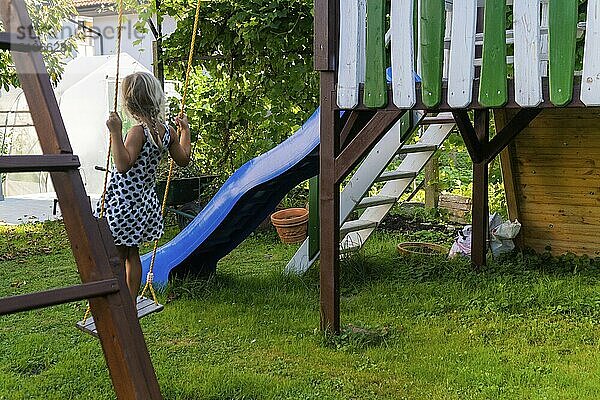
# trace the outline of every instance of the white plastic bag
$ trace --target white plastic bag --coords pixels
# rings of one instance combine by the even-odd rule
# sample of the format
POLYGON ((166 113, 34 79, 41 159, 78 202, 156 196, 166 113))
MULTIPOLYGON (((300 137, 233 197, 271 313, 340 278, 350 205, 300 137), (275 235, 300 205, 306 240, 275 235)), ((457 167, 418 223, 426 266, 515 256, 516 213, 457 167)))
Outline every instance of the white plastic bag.
POLYGON ((449 252, 449 257, 454 258, 459 255, 470 256, 471 252, 471 248, 472 226, 470 225, 464 227, 462 231, 460 231, 458 237, 453 244, 449 252))
POLYGON ((522 227, 518 220, 513 221, 515 222, 507 221, 490 230, 490 246, 494 256, 512 251, 515 247, 514 243, 512 239, 516 237, 522 227))

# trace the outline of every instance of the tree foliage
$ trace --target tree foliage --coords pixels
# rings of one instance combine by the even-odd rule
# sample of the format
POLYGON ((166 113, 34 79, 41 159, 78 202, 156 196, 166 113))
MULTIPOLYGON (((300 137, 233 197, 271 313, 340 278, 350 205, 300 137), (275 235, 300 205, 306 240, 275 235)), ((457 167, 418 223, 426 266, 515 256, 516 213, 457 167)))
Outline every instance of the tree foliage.
MULTIPOLYGON (((75 51, 76 47, 77 36, 73 35, 69 37, 60 38, 60 33, 64 22, 68 19, 72 17, 78 13, 73 5, 72 0, 26 0, 27 5, 35 31, 44 47, 43 54, 47 69, 51 79, 55 82, 58 80, 64 69, 64 59, 75 51), (59 42, 55 41, 51 43, 51 38, 59 38, 59 42)), ((12 60, 8 51, 0 51, 0 86, 7 89, 11 86, 18 86, 18 81, 14 67, 12 65, 12 60)))
MULTIPOLYGON (((318 104, 318 81, 312 65, 312 0, 225 0, 202 3, 189 95, 186 108, 194 133, 198 138, 195 149, 197 163, 202 171, 222 174, 224 178, 245 162, 277 145, 297 129, 318 104)), ((196 0, 164 0, 162 11, 180 19, 177 30, 165 43, 166 76, 183 82, 190 45, 196 0)))

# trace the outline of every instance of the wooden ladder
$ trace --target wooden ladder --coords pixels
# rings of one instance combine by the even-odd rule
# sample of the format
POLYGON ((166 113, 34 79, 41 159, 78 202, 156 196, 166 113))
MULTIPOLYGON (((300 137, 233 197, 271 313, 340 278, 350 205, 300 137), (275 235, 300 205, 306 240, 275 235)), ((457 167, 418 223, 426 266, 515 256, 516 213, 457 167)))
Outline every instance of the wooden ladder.
POLYGON ((119 399, 162 399, 161 393, 124 276, 124 268, 119 257, 106 221, 95 219, 79 171, 79 159, 73 153, 42 56, 40 43, 34 33, 30 18, 23 0, 1 0, 0 5, 0 17, 5 29, 0 35, 0 49, 10 51, 44 155, 0 156, 0 173, 43 171, 49 171, 61 208, 65 225, 82 283, 78 285, 0 299, 0 315, 35 309, 70 302, 89 299, 104 354, 116 394, 119 399))

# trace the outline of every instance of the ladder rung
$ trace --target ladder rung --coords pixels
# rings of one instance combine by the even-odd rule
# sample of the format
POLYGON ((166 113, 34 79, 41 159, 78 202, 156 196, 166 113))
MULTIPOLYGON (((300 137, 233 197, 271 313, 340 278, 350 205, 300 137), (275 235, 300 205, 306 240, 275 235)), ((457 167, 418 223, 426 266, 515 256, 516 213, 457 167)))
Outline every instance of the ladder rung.
POLYGON ((340 237, 344 236, 351 232, 359 231, 364 229, 377 228, 377 222, 368 220, 354 220, 346 222, 341 226, 340 231, 340 237))
POLYGON ((377 182, 381 182, 394 180, 407 179, 413 179, 417 176, 417 172, 407 171, 388 171, 383 173, 374 181, 377 182))
POLYGON ((420 124, 423 125, 430 125, 449 124, 454 124, 456 123, 453 117, 426 117, 421 120, 420 124))
POLYGON ((22 52, 29 52, 40 51, 42 48, 41 44, 36 40, 29 38, 23 37, 24 35, 12 33, 13 32, 0 32, 0 50, 8 50, 22 52))
POLYGON ((7 297, 0 299, 0 315, 9 314, 20 311, 24 311, 66 303, 86 299, 108 295, 119 291, 119 286, 116 278, 109 279, 62 288, 16 296, 7 297))
POLYGON ((20 155, 0 156, 0 172, 8 173, 15 172, 36 172, 40 171, 57 172, 80 168, 80 163, 77 156, 70 154, 50 154, 48 155, 20 155))
POLYGON ((395 204, 397 200, 395 197, 389 196, 377 195, 375 196, 367 197, 363 198, 355 208, 359 209, 377 206, 384 205, 395 204))
POLYGON ((438 147, 437 145, 429 144, 424 144, 416 143, 418 144, 405 145, 400 148, 397 153, 398 154, 420 153, 423 152, 435 151, 439 148, 438 147))

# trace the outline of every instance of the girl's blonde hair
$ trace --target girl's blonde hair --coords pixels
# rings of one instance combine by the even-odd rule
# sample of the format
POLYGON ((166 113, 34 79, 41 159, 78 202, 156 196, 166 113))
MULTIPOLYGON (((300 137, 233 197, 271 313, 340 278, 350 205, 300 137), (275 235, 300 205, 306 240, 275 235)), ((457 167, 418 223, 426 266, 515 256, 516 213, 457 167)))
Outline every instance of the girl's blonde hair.
MULTIPOLYGON (((139 122, 147 124, 150 129, 156 130, 157 124, 164 123, 165 99, 165 94, 159 81, 152 74, 145 72, 136 72, 125 77, 122 83, 122 97, 125 110, 128 114, 139 122)), ((153 135, 150 135, 150 139, 154 142, 153 135)), ((160 146, 159 142, 155 144, 160 146)))

